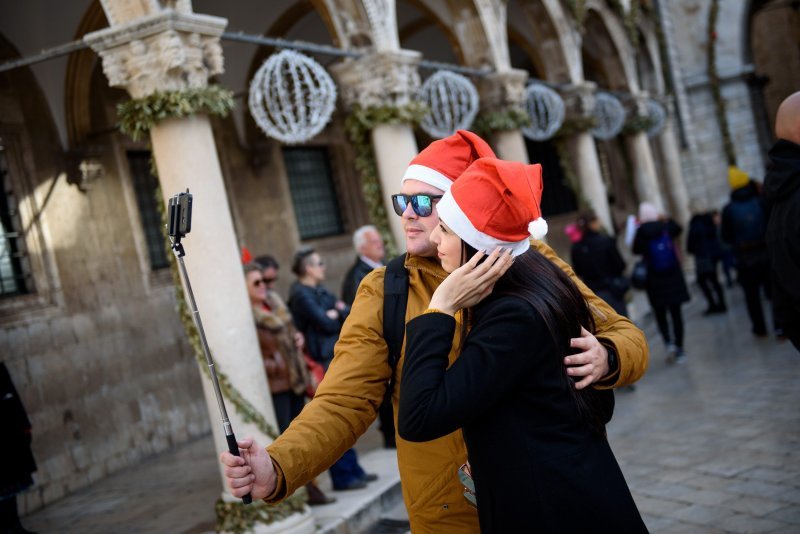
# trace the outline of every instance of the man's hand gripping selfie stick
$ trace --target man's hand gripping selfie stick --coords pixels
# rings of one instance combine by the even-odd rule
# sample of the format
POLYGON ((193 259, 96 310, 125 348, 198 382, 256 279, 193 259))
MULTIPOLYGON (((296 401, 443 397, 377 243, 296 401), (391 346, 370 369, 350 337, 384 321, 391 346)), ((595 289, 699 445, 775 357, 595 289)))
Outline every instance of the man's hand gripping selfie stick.
MULTIPOLYGON (((183 259, 185 252, 180 240, 190 232, 191 226, 191 219, 192 197, 187 187, 186 192, 179 193, 171 198, 168 205, 168 233, 173 251, 176 257, 185 285, 193 320, 197 328, 219 408, 229 452, 236 456, 240 456, 238 445, 228 417, 219 385, 214 363, 209 348, 183 259)), ((252 496, 248 494, 241 498, 244 504, 251 504, 252 496)))

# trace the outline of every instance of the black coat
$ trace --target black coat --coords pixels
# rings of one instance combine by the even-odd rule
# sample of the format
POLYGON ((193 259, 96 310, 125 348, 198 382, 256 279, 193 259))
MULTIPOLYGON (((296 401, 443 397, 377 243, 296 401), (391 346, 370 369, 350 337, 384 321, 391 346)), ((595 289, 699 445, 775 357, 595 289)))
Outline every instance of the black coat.
POLYGON ((744 270, 759 271, 769 268, 769 260, 766 243, 766 232, 769 213, 756 183, 751 181, 748 185, 732 191, 730 195, 730 201, 722 210, 721 235, 722 240, 731 245, 736 256, 738 269, 740 274, 744 270), (742 235, 741 226, 737 223, 734 211, 735 205, 749 205, 755 198, 759 223, 745 225, 748 229, 746 237, 742 235), (754 235, 750 235, 750 228, 758 228, 754 235))
POLYGON ((31 424, 28 418, 24 407, 4 363, 0 361, 0 420, 3 426, 3 436, 0 440, 0 456, 3 460, 3 466, 0 470, 0 498, 11 497, 34 483, 31 476, 37 469, 31 449, 31 424))
POLYGON ((341 291, 342 299, 346 304, 351 305, 354 301, 359 286, 364 277, 372 271, 373 267, 363 261, 360 257, 356 257, 356 261, 347 272, 344 278, 341 291))
POLYGON ((780 139, 769 152, 770 163, 764 183, 764 195, 770 211, 767 228, 766 239, 770 257, 775 293, 775 303, 794 324, 800 323, 800 145, 780 139))
POLYGON ((651 267, 649 255, 649 246, 651 241, 660 238, 665 230, 673 241, 680 235, 682 230, 680 226, 672 220, 665 221, 653 221, 642 224, 636 232, 633 245, 633 253, 643 256, 645 261, 648 265, 648 275, 645 287, 651 306, 666 306, 687 302, 690 298, 682 270, 679 262, 671 269, 661 272, 657 272, 651 267))
POLYGON ((687 239, 687 251, 691 254, 695 256, 695 265, 698 274, 703 274, 715 270, 715 264, 721 256, 721 247, 712 214, 706 213, 694 215, 690 221, 687 239))
POLYGON ((596 293, 599 291, 609 289, 609 282, 611 278, 622 276, 625 267, 625 263, 618 250, 614 238, 595 232, 587 231, 581 240, 572 246, 571 255, 573 269, 586 285, 596 293))
POLYGON ((307 286, 295 281, 291 286, 288 305, 292 314, 296 328, 304 334, 308 351, 313 358, 327 367, 332 359, 336 342, 344 320, 349 312, 349 307, 340 313, 338 319, 332 319, 325 314, 327 310, 335 309, 337 298, 321 284, 315 287, 307 286))
MULTIPOLYGON (((456 362, 448 369, 448 359, 456 324, 453 317, 440 313, 428 313, 409 321, 398 418, 399 436, 412 441, 430 441, 462 428, 476 489, 481 532, 645 532, 646 530, 605 436, 589 427, 579 413, 563 374, 562 361, 542 318, 529 303, 515 296, 491 296, 475 309, 474 325, 456 362)), ((613 402, 612 391, 594 392, 608 402, 613 402)))

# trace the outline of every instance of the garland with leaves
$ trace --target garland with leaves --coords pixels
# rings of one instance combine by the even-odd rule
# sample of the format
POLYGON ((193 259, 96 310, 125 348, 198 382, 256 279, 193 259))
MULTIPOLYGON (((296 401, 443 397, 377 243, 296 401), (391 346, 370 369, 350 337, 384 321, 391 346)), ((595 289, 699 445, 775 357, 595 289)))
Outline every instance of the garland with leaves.
POLYGON ((369 211, 370 219, 379 231, 387 245, 387 252, 389 256, 397 255, 397 248, 390 227, 384 201, 384 193, 380 184, 377 167, 370 136, 372 129, 381 124, 408 124, 417 127, 428 112, 427 105, 415 101, 403 106, 374 106, 364 107, 355 105, 345 121, 345 128, 355 151, 355 166, 361 178, 362 189, 369 211))
MULTIPOLYGON (((158 92, 142 99, 135 99, 122 104, 117 108, 120 118, 119 129, 136 140, 143 137, 157 122, 170 118, 186 117, 199 113, 205 113, 226 116, 233 107, 232 92, 215 86, 205 88, 170 92, 158 92)), ((223 525, 225 531, 242 532, 250 530, 255 523, 269 524, 278 521, 303 510, 308 497, 304 490, 299 491, 278 505, 254 504, 246 506, 240 502, 230 503, 219 502, 215 507, 218 525, 223 525)), ((175 289, 176 308, 197 362, 203 373, 210 378, 210 373, 204 355, 200 338, 192 317, 180 278, 177 262, 166 234, 167 220, 160 187, 156 189, 156 202, 162 222, 168 259, 175 289)), ((262 433, 275 440, 279 433, 266 419, 232 384, 216 362, 215 366, 221 393, 233 407, 243 422, 254 424, 262 433)), ((151 174, 158 176, 155 160, 151 159, 151 174)))
POLYGON ((144 137, 155 124, 165 119, 187 117, 202 113, 225 117, 234 108, 234 101, 232 92, 219 86, 213 85, 208 87, 188 89, 181 91, 157 91, 145 97, 137 99, 132 99, 119 105, 117 109, 120 121, 118 125, 120 130, 136 141, 144 137))
POLYGON ((249 505, 243 505, 240 501, 234 502, 224 502, 221 498, 216 502, 215 509, 217 518, 216 523, 216 531, 229 533, 240 534, 252 531, 252 527, 256 524, 269 524, 280 521, 305 510, 307 496, 305 488, 300 488, 292 495, 278 505, 268 505, 262 501, 254 502, 249 505))
POLYGON ((631 117, 627 119, 621 131, 624 135, 630 135, 642 132, 647 132, 656 125, 656 121, 649 115, 641 115, 638 113, 634 113, 631 117))
POLYGON ((531 119, 524 109, 513 107, 508 107, 501 110, 482 112, 478 115, 471 126, 471 130, 475 133, 484 138, 488 138, 493 132, 518 130, 523 127, 531 126, 531 119))
POLYGON ((727 116, 725 102, 721 94, 720 81, 716 65, 716 42, 717 36, 716 27, 718 19, 719 4, 719 0, 712 0, 709 10, 708 23, 707 48, 707 68, 710 87, 715 106, 715 111, 718 120, 723 141, 723 145, 727 160, 729 165, 736 165, 736 156, 734 146, 731 137, 727 116))

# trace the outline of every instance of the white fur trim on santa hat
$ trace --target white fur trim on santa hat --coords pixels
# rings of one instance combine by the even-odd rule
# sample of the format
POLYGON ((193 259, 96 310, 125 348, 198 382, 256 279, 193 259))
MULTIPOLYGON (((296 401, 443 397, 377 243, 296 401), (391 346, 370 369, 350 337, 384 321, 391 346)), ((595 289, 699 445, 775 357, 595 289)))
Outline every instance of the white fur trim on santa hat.
POLYGON ((429 167, 416 164, 412 164, 407 169, 401 181, 401 185, 406 180, 412 179, 426 183, 443 191, 447 191, 452 186, 453 181, 443 174, 429 167))
POLYGON ((457 235, 468 244, 477 250, 491 253, 498 246, 511 249, 512 257, 517 257, 529 249, 530 243, 527 238, 517 242, 501 241, 478 230, 472 223, 456 202, 452 194, 447 192, 437 205, 437 211, 440 219, 457 235))
POLYGON ((533 239, 541 240, 548 232, 548 226, 545 220, 541 217, 533 221, 528 225, 528 229, 533 239))

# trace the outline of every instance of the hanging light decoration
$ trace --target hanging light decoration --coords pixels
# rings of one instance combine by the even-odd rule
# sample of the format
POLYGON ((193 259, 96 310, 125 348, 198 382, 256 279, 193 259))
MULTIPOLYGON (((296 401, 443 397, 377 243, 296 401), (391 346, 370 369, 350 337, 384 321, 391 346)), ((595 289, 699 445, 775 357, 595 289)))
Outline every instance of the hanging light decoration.
POLYGON ((477 114, 479 106, 479 98, 477 90, 470 80, 463 76, 450 71, 437 71, 424 82, 419 91, 419 99, 428 105, 430 112, 422 119, 421 126, 426 133, 435 138, 442 138, 453 134, 457 129, 469 129, 477 114))
POLYGON ((317 135, 329 121, 336 104, 336 87, 331 77, 320 64, 307 56, 293 50, 284 50, 269 57, 257 71, 251 82, 248 102, 250 111, 257 124, 268 136, 289 144, 301 143, 317 135))
POLYGON ((541 83, 533 83, 526 88, 526 109, 531 121, 531 126, 522 128, 523 134, 528 138, 535 141, 544 141, 552 138, 563 124, 565 117, 565 104, 560 95, 555 91, 541 83))
POLYGON ((624 125, 626 117, 626 112, 621 102, 617 98, 610 94, 605 92, 598 92, 595 96, 595 106, 594 115, 597 121, 597 126, 590 131, 595 138, 602 140, 607 140, 616 136, 622 129, 624 125))
POLYGON ((649 121, 653 124, 646 132, 647 137, 654 137, 661 133, 665 124, 666 118, 666 111, 663 105, 656 100, 650 99, 646 103, 649 121))

